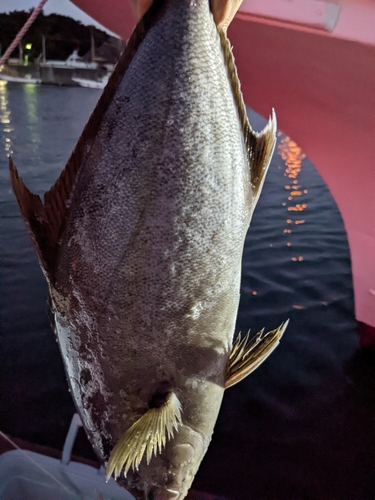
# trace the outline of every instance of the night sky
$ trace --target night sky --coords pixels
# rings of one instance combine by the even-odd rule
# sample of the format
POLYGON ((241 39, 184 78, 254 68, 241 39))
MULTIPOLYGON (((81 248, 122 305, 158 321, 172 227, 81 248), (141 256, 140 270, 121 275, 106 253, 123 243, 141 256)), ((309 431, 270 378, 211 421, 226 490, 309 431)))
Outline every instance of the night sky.
MULTIPOLYGON (((48 0, 43 9, 45 15, 56 13, 68 16, 81 22, 86 25, 94 25, 99 28, 110 33, 107 29, 92 19, 68 0, 48 0)), ((36 7, 40 0, 0 0, 0 12, 8 12, 16 10, 25 10, 27 11, 36 7)))

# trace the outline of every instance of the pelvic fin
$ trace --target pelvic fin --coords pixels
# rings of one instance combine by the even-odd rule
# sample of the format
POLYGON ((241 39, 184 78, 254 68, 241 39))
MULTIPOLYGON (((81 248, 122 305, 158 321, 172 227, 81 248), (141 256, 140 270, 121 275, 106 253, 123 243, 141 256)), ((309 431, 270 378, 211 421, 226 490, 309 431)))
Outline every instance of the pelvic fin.
POLYGON ((243 339, 240 333, 233 344, 229 359, 225 384, 225 388, 231 387, 240 381, 256 369, 273 351, 277 346, 290 321, 288 320, 277 328, 265 334, 263 329, 249 341, 250 330, 243 339))

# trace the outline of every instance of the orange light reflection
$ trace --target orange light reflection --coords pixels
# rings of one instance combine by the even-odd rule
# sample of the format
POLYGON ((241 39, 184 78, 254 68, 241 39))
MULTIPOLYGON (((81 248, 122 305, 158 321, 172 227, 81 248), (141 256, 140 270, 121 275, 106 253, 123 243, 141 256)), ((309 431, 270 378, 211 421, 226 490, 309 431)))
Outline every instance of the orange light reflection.
POLYGON ((288 207, 288 211, 303 211, 306 207, 307 209, 307 205, 305 204, 297 204, 296 206, 292 207, 288 207))
POLYGON ((281 140, 278 150, 280 155, 284 161, 287 167, 286 172, 287 176, 292 179, 296 179, 301 169, 301 165, 302 161, 305 156, 302 151, 300 147, 293 141, 288 137, 286 137, 281 140))
MULTIPOLYGON (((280 142, 278 148, 278 152, 285 163, 286 167, 284 175, 290 179, 289 183, 284 186, 288 193, 287 198, 288 202, 284 202, 282 205, 287 207, 288 212, 300 212, 307 208, 307 203, 298 203, 293 206, 288 206, 295 196, 302 196, 308 192, 307 190, 303 190, 299 183, 298 176, 302 167, 302 161, 305 157, 305 156, 300 147, 292 140, 288 137, 284 137, 280 142)), ((289 225, 293 224, 298 225, 306 223, 304 219, 299 219, 295 220, 291 218, 287 218, 285 222, 289 225)), ((292 261, 303 261, 302 255, 297 257, 292 257, 292 261)), ((293 230, 284 228, 283 233, 285 234, 291 234, 293 230)), ((285 244, 289 247, 293 246, 290 241, 285 244)), ((294 306, 298 308, 302 306, 294 306)))

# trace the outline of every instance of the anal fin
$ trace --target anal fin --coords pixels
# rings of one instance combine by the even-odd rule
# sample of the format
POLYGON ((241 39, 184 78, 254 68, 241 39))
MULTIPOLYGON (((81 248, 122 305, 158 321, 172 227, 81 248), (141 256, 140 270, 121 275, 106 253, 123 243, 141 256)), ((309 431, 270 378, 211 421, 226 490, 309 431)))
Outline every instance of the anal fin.
POLYGON ((263 130, 259 133, 252 130, 250 126, 246 134, 246 141, 249 155, 252 189, 253 187, 254 206, 256 205, 262 189, 267 171, 275 148, 276 142, 277 122, 275 112, 273 109, 272 114, 263 130))
POLYGON ((151 408, 128 429, 119 440, 111 452, 108 462, 106 476, 108 480, 114 472, 114 478, 118 478, 123 468, 125 478, 130 468, 137 469, 146 451, 147 464, 149 463, 153 454, 156 455, 161 452, 165 445, 167 440, 171 438, 182 422, 181 417, 181 405, 176 395, 170 391, 161 407, 151 408))
MULTIPOLYGON (((253 130, 248 119, 246 109, 241 90, 232 50, 228 39, 223 29, 219 27, 218 30, 220 37, 224 58, 227 68, 228 76, 232 89, 233 94, 237 107, 240 122, 249 163, 252 189, 252 209, 254 209, 260 195, 268 168, 275 148, 276 142, 277 123, 275 111, 273 110, 268 122, 262 131, 258 133, 253 130)), ((230 7, 234 9, 234 4, 230 7)))
POLYGON ((264 328, 259 333, 249 340, 249 333, 243 338, 239 335, 233 344, 227 369, 227 374, 225 384, 225 388, 231 387, 240 381, 256 369, 273 351, 277 346, 290 321, 288 320, 276 329, 264 334, 264 328))

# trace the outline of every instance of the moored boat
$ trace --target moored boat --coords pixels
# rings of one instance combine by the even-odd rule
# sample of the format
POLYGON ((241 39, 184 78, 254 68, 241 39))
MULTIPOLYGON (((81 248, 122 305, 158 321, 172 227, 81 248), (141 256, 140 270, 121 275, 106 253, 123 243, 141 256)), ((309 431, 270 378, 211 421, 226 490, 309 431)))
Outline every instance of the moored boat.
POLYGON ((35 78, 31 76, 33 75, 25 75, 25 77, 17 77, 0 72, 0 80, 11 82, 22 83, 32 83, 36 84, 41 83, 41 82, 40 78, 35 78))
POLYGON ((110 76, 106 75, 100 79, 96 80, 88 79, 84 78, 72 77, 72 80, 77 83, 78 83, 78 85, 85 88, 98 89, 103 89, 106 85, 110 76))

